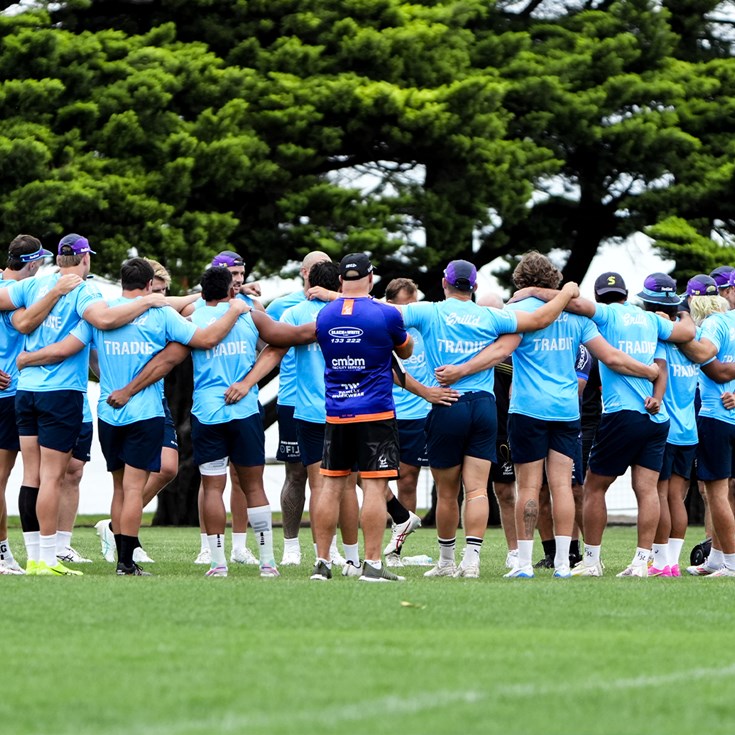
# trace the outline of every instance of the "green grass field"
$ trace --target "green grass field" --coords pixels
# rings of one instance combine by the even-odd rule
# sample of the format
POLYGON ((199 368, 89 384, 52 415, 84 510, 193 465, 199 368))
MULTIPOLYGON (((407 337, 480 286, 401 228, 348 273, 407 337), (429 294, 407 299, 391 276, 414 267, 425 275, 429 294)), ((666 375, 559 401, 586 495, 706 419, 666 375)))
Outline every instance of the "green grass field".
MULTIPOLYGON (((605 578, 557 580, 544 570, 533 580, 502 580, 504 553, 500 531, 490 531, 484 548, 481 580, 422 579, 423 567, 406 568, 405 584, 370 585, 339 577, 326 584, 308 581, 309 566, 283 569, 281 579, 259 579, 257 567, 236 566, 227 579, 205 579, 203 568, 192 565, 199 543, 197 529, 143 529, 142 541, 156 562, 153 578, 116 578, 113 566, 102 560, 93 528, 77 529, 73 545, 96 562, 83 566, 84 578, 2 577, 4 671, 0 710, 1 733, 160 735, 204 733, 534 733, 541 735, 584 733, 728 733, 733 733, 735 668, 734 585, 729 579, 617 579, 613 576, 629 562, 636 541, 633 529, 613 528, 606 533, 602 554, 608 570, 605 578)), ((435 553, 435 533, 426 529, 410 537, 405 553, 435 553)), ((690 529, 682 558, 702 536, 702 529, 690 529)), ((15 550, 23 548, 19 531, 10 531, 15 550)))

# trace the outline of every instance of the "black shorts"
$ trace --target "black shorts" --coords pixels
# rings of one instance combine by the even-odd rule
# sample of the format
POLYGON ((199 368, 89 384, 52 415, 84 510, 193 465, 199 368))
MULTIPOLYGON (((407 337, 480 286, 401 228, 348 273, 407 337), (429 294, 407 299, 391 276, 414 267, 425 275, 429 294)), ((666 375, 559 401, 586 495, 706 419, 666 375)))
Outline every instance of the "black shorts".
POLYGON ((299 455, 304 466, 307 467, 312 464, 322 461, 324 449, 325 424, 295 419, 294 420, 298 442, 299 455))
POLYGON ((665 449, 661 472, 660 471, 659 480, 669 480, 673 473, 687 480, 691 477, 693 465, 697 450, 697 445, 675 445, 667 442, 665 449))
POLYGON ((165 421, 164 417, 155 417, 120 426, 112 425, 98 418, 98 431, 100 445, 107 464, 108 471, 113 472, 121 469, 126 465, 134 468, 152 472, 160 472, 161 462, 161 448, 163 440, 164 426, 165 421))
POLYGON ((20 447, 15 408, 15 395, 7 397, 0 398, 0 450, 15 451, 19 451, 20 447))
POLYGON ((498 435, 496 442, 496 447, 497 461, 492 464, 490 472, 490 480, 494 483, 510 483, 515 482, 516 478, 514 465, 507 435, 498 435))
POLYGON ((329 476, 345 476, 351 473, 356 466, 361 475, 367 479, 374 478, 396 479, 399 475, 399 441, 396 418, 375 421, 326 424, 321 474, 329 476))
POLYGON ((658 423, 653 421, 648 414, 632 410, 622 410, 602 416, 589 459, 589 469, 600 476, 615 477, 622 475, 629 467, 638 466, 660 473, 669 427, 669 421, 658 423))
POLYGON ((93 437, 93 421, 83 422, 81 430, 76 443, 72 451, 73 458, 83 462, 89 462, 91 459, 91 449, 93 437))
POLYGON ((732 477, 732 469, 735 456, 735 425, 718 419, 699 415, 697 423, 698 427, 699 441, 697 452, 697 478, 704 481, 712 481, 732 477))
POLYGON ((454 467, 462 464, 466 456, 496 462, 497 415, 493 394, 482 391, 463 394, 458 400, 450 406, 434 405, 427 419, 427 446, 430 466, 437 469, 454 467))
POLYGON ((568 457, 573 458, 577 455, 580 429, 580 420, 566 421, 555 421, 540 419, 517 413, 511 413, 508 422, 510 442, 515 464, 525 464, 545 459, 548 455, 549 451, 553 450, 568 457))
MULTIPOLYGON (((278 424, 279 442, 276 457, 277 461, 292 463, 301 462, 300 450, 295 419, 294 414, 295 408, 292 406, 277 404, 276 408, 278 424)), ((304 465, 312 463, 303 461, 304 465)))
POLYGON ((426 442, 426 418, 421 419, 398 419, 397 422, 399 437, 400 453, 400 461, 404 464, 416 467, 424 467, 428 466, 428 460, 426 442))
POLYGON ((265 465, 265 439, 262 417, 257 413, 242 419, 234 419, 225 423, 211 424, 202 424, 193 414, 191 420, 194 461, 197 466, 229 457, 231 463, 245 467, 256 467, 265 465))
POLYGON ((61 452, 69 452, 73 450, 82 427, 84 394, 80 391, 68 390, 41 392, 18 390, 15 397, 15 407, 19 436, 36 436, 40 446, 61 452))
POLYGON ((170 448, 175 449, 178 453, 178 438, 175 425, 167 400, 164 395, 162 403, 163 405, 165 423, 164 426, 164 435, 162 448, 170 448))

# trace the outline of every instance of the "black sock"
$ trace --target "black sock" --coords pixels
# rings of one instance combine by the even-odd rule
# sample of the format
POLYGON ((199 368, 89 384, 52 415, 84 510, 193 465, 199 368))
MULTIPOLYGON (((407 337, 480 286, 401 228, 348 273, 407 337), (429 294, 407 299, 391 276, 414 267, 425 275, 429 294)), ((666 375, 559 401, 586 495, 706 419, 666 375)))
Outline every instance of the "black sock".
POLYGON ((121 541, 122 535, 120 534, 114 534, 117 556, 118 561, 121 561, 121 541))
POLYGON ((580 556, 579 543, 579 539, 573 539, 570 544, 570 551, 569 549, 570 556, 574 556, 576 557, 580 556))
POLYGON ((545 556, 550 557, 555 556, 556 550, 556 542, 554 538, 550 539, 551 540, 542 541, 542 545, 543 547, 545 556))
POLYGON ((129 567, 133 565, 133 553, 136 546, 137 537, 134 537, 121 534, 120 537, 120 549, 119 560, 124 566, 129 567))
POLYGON ((135 536, 137 537, 134 537, 134 542, 135 544, 134 548, 142 548, 142 546, 139 540, 139 537, 135 536))
POLYGON ((19 493, 18 505, 21 524, 23 532, 39 532, 40 528, 36 512, 36 506, 39 490, 40 489, 28 486, 21 486, 19 493))
POLYGON ((409 511, 402 505, 398 499, 394 496, 387 503, 387 510, 393 522, 397 524, 406 522, 410 519, 409 511))

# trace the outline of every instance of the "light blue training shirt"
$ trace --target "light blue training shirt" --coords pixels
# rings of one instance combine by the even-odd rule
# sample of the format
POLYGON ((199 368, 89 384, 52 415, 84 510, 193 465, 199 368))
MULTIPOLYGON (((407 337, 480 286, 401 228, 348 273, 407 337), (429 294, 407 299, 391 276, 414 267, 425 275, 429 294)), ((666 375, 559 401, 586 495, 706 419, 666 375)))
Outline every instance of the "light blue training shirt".
MULTIPOLYGON (((701 338, 709 340, 717 349, 716 358, 725 363, 735 362, 735 311, 729 311, 725 313, 716 313, 707 317, 701 326, 701 338)), ((721 401, 722 392, 735 392, 735 381, 719 384, 709 378, 702 372, 699 377, 699 382, 701 401, 700 416, 707 416, 731 424, 735 424, 735 410, 725 409, 721 401)))
MULTIPOLYGON (((393 395, 396 412, 396 419, 401 420, 417 420, 426 418, 431 408, 431 404, 421 397, 398 385, 393 385, 393 395)), ((412 355, 408 358, 401 360, 408 374, 421 384, 431 385, 424 342, 421 332, 414 328, 407 329, 414 342, 412 355)))
MULTIPOLYGON (((278 405, 295 407, 296 403, 297 382, 295 370, 295 361, 294 348, 290 348, 281 361, 279 375, 279 384, 277 401, 278 405)), ((276 298, 266 307, 266 313, 276 321, 280 320, 285 311, 307 300, 303 289, 296 292, 276 298)))

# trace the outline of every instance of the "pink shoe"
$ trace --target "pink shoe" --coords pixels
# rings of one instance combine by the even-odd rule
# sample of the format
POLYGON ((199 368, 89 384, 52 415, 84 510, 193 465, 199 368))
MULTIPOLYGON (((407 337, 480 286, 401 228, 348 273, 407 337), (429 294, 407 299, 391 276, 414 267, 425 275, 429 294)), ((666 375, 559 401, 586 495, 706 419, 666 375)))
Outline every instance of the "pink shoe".
POLYGON ((671 576, 674 577, 681 577, 681 575, 680 568, 678 564, 675 564, 671 566, 671 576))
POLYGON ((653 566, 648 568, 648 576, 651 577, 661 576, 662 577, 673 577, 672 572, 670 566, 666 565, 662 570, 653 566))

